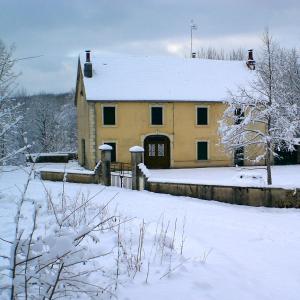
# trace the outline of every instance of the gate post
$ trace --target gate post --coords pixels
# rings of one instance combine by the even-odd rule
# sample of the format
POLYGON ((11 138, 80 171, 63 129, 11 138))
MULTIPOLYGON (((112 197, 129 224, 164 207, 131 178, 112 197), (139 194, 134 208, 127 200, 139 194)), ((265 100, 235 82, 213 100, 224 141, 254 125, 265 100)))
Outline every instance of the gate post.
POLYGON ((101 183, 106 186, 110 186, 111 184, 111 155, 112 147, 109 145, 104 144, 99 146, 99 150, 101 150, 101 155, 102 173, 101 183))
POLYGON ((139 179, 142 174, 138 166, 141 162, 142 164, 144 160, 144 148, 143 148, 139 146, 134 146, 129 149, 129 150, 131 153, 131 159, 132 179, 132 190, 140 190, 140 183, 139 179))

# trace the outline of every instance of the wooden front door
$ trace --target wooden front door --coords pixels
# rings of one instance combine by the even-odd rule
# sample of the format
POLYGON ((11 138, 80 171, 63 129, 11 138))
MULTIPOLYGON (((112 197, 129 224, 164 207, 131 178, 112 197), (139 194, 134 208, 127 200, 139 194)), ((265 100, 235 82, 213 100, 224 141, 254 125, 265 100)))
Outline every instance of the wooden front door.
POLYGON ((145 151, 144 158, 145 164, 147 168, 154 169, 159 169, 170 168, 170 141, 168 137, 160 135, 153 135, 147 137, 144 142, 144 147, 145 151))

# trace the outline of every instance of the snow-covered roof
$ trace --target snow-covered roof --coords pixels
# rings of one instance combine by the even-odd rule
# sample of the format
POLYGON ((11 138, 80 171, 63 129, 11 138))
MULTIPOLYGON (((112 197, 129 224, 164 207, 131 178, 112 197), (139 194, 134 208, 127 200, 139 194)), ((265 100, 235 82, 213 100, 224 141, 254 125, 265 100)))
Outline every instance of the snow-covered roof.
MULTIPOLYGON (((93 55, 91 61, 93 65, 93 78, 88 78, 84 77, 84 82, 87 100, 96 101, 196 101, 225 101, 228 94, 228 90, 234 91, 239 86, 243 86, 253 79, 254 71, 248 69, 245 62, 239 61, 227 61, 170 57, 98 57, 93 55)), ((82 70, 84 66, 85 57, 81 57, 82 70)))

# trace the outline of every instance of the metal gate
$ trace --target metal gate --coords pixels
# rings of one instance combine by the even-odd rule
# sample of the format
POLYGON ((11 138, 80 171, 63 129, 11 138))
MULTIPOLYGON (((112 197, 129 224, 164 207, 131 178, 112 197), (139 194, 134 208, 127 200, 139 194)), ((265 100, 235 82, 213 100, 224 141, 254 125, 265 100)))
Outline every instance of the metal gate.
POLYGON ((127 163, 118 162, 114 162, 112 163, 111 164, 111 185, 114 186, 122 188, 131 189, 132 187, 132 178, 131 165, 127 163))

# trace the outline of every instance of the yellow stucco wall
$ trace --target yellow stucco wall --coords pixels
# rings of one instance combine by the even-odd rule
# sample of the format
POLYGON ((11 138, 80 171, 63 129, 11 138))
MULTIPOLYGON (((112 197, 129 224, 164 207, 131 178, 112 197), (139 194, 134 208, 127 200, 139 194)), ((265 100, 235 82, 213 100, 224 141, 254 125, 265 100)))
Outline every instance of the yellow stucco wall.
MULTIPOLYGON (((182 167, 221 166, 228 166, 233 164, 232 156, 226 156, 218 145, 218 135, 217 137, 218 122, 224 110, 225 105, 221 103, 211 102, 164 102, 160 103, 154 102, 98 102, 95 104, 96 118, 96 144, 99 145, 108 142, 115 142, 117 146, 117 161, 126 162, 130 162, 130 154, 128 150, 131 146, 138 145, 143 146, 144 137, 154 134, 159 134, 168 136, 171 142, 171 167, 177 168, 182 167), (116 126, 102 126, 102 107, 106 105, 116 105, 116 126), (153 105, 159 105, 163 106, 164 116, 164 125, 160 126, 154 126, 150 124, 150 107, 153 105), (209 152, 207 161, 198 161, 196 156, 197 152, 196 145, 197 141, 208 141, 209 152), (196 125, 196 106, 203 106, 208 107, 208 125, 200 126, 196 125)), ((97 159, 100 159, 100 154, 97 150, 97 159)))
POLYGON ((90 129, 90 105, 94 104, 89 104, 86 100, 84 87, 82 79, 82 74, 83 73, 79 72, 77 80, 76 93, 75 98, 76 96, 77 116, 78 142, 78 159, 80 164, 85 166, 90 169, 94 169, 95 163, 92 147, 95 145, 92 145, 90 129), (82 140, 86 141, 85 142, 85 156, 83 152, 82 140))

